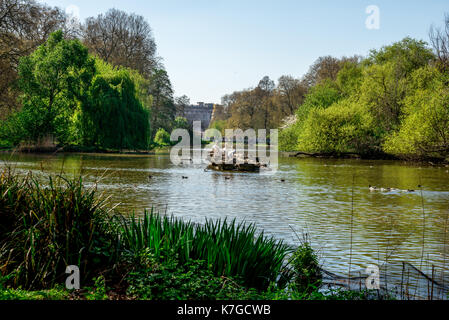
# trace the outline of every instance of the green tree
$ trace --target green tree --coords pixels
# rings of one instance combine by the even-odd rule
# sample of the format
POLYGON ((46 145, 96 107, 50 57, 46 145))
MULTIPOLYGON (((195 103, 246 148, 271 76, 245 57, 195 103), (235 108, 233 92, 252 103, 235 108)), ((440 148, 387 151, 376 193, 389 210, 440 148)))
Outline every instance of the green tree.
POLYGON ((379 50, 372 50, 369 57, 364 61, 365 67, 363 81, 361 87, 361 102, 367 105, 370 111, 377 120, 377 127, 386 134, 398 128, 402 114, 403 108, 403 101, 406 95, 406 90, 410 79, 413 72, 418 69, 429 64, 435 56, 427 46, 425 42, 407 38, 403 40, 384 47, 379 50))
POLYGON ((415 70, 426 65, 434 59, 435 57, 430 48, 428 47, 426 42, 419 40, 417 40, 407 37, 402 40, 394 43, 391 45, 385 46, 378 50, 371 50, 368 58, 363 63, 370 65, 374 64, 383 65, 389 63, 393 63, 395 67, 395 72, 397 77, 404 77, 411 74, 415 70))
POLYGON ((161 146, 167 146, 171 144, 170 138, 170 134, 165 130, 162 128, 160 128, 156 133, 154 140, 154 142, 161 146))
POLYGON ((145 84, 145 79, 127 68, 115 68, 97 58, 97 64, 98 73, 93 80, 89 92, 89 101, 81 106, 81 131, 82 143, 85 145, 96 145, 104 148, 123 149, 147 149, 149 145, 149 131, 150 127, 148 106, 145 105, 142 96, 142 92, 139 92, 139 85, 145 84))
POLYGON ((174 125, 173 124, 174 129, 185 129, 190 130, 191 128, 191 126, 188 121, 185 117, 179 117, 179 116, 175 118, 174 125))
POLYGON ((150 93, 153 97, 153 102, 151 108, 151 121, 153 130, 152 135, 154 137, 157 128, 164 128, 166 131, 171 130, 176 114, 176 107, 173 96, 173 89, 167 73, 164 69, 156 69, 150 78, 150 93))
POLYGON ((341 99, 341 94, 337 86, 334 81, 329 80, 325 80, 311 89, 309 93, 306 96, 304 103, 298 108, 297 113, 298 120, 301 124, 306 120, 311 110, 318 109, 324 109, 330 106, 334 103, 341 99))
POLYGON ((77 40, 65 40, 61 30, 51 34, 47 42, 38 47, 36 51, 20 60, 19 69, 19 86, 22 91, 23 111, 20 117, 20 121, 23 126, 24 134, 23 138, 30 141, 36 142, 49 135, 55 137, 58 142, 63 144, 68 141, 67 129, 71 124, 71 115, 78 105, 86 101, 88 89, 95 71, 95 62, 88 54, 87 49, 77 40))
POLYGON ((440 72, 434 67, 426 66, 414 72, 411 83, 409 87, 409 94, 405 99, 404 116, 400 128, 386 139, 384 146, 386 152, 402 157, 411 158, 424 158, 428 157, 447 158, 449 155, 449 95, 447 83, 449 83, 449 76, 445 72, 440 72))
POLYGON ((298 145, 300 150, 310 152, 330 152, 341 153, 345 152, 368 153, 372 151, 372 138, 375 134, 373 128, 373 119, 370 114, 363 106, 356 101, 346 100, 342 100, 325 109, 315 109, 311 111, 301 131, 298 145))

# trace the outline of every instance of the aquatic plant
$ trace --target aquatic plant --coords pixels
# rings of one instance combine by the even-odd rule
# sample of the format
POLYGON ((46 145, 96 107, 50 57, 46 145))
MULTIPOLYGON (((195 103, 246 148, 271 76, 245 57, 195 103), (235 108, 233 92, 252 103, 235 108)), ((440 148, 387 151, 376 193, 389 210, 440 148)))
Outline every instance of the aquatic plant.
POLYGON ((148 247, 157 258, 163 258, 161 253, 172 251, 182 263, 194 260, 200 260, 205 261, 208 267, 217 276, 235 277, 241 279, 246 286, 265 290, 271 282, 276 282, 281 273, 287 275, 286 270, 285 258, 292 249, 282 242, 269 237, 265 237, 263 233, 257 234, 254 224, 238 223, 234 220, 230 222, 223 220, 213 221, 207 219, 203 225, 196 225, 189 221, 185 222, 172 216, 170 217, 157 214, 153 210, 144 213, 143 217, 130 219, 122 218, 121 245, 127 250, 136 253, 148 247))
POLYGON ((319 265, 318 258, 316 252, 312 248, 309 242, 306 238, 298 247, 290 258, 289 261, 292 266, 294 270, 294 284, 297 291, 305 293, 310 294, 316 291, 321 286, 322 280, 321 269, 319 265))
POLYGON ((48 184, 44 186, 30 173, 21 179, 9 169, 5 169, 0 174, 0 270, 3 275, 14 274, 10 282, 17 286, 21 286, 26 289, 50 288, 56 283, 62 283, 66 276, 65 271, 67 265, 76 265, 80 268, 82 280, 88 279, 91 274, 103 268, 111 262, 115 253, 116 236, 109 222, 108 211, 104 200, 100 200, 95 196, 96 188, 94 187, 88 189, 83 187, 82 179, 69 180, 63 177, 49 178, 48 184))

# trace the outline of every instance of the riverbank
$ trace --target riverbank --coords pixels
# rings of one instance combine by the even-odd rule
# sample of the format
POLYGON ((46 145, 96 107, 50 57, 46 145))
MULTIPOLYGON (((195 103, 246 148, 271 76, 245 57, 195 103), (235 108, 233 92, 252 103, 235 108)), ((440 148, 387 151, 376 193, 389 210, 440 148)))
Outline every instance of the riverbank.
MULTIPOLYGON (((161 152, 169 152, 172 145, 165 145, 152 144, 148 150, 138 150, 118 149, 104 148, 92 146, 75 146, 71 145, 65 146, 57 146, 53 144, 39 145, 27 145, 21 146, 1 145, 0 143, 0 152, 11 152, 28 153, 32 154, 49 153, 53 154, 60 153, 77 153, 120 154, 152 155, 161 152)), ((201 142, 201 146, 205 146, 211 142, 202 140, 201 142)))
POLYGON ((223 220, 206 222, 201 226, 171 217, 161 216, 152 211, 146 212, 139 218, 127 218, 110 208, 106 202, 96 197, 96 187, 84 188, 81 179, 69 180, 55 176, 44 186, 30 175, 20 178, 8 169, 4 169, 0 176, 0 205, 3 209, 1 220, 2 232, 0 236, 0 263, 3 267, 0 279, 0 299, 239 299, 341 299, 351 297, 363 298, 362 294, 338 290, 323 294, 318 290, 321 281, 316 255, 306 242, 295 249, 281 242, 258 233, 254 225, 223 220), (63 287, 68 276, 65 272, 68 264, 78 267, 81 286, 78 290, 69 290, 63 287))
MULTIPOLYGON (((48 173, 56 183, 58 174, 62 172, 60 160, 64 163, 64 171, 71 175, 71 172, 83 172, 83 191, 96 190, 98 185, 97 196, 104 194, 113 198, 100 206, 107 211, 119 202, 124 202, 125 206, 120 205, 118 211, 112 210, 107 214, 121 218, 106 225, 105 230, 110 230, 110 226, 114 226, 115 222, 132 221, 132 217, 128 213, 135 212, 143 219, 145 209, 154 205, 161 212, 167 212, 165 208, 167 202, 170 213, 177 217, 182 226, 192 221, 194 226, 204 226, 207 218, 219 222, 223 222, 224 216, 241 221, 247 221, 246 225, 251 224, 257 224, 257 230, 276 237, 276 244, 281 240, 288 244, 288 247, 295 249, 301 246, 302 224, 292 224, 289 229, 292 219, 302 218, 298 211, 297 199, 301 199, 304 208, 313 211, 304 197, 294 197, 294 190, 304 190, 304 188, 294 188, 299 183, 291 181, 301 177, 310 180, 311 176, 305 176, 303 170, 296 178, 291 175, 292 167, 285 168, 287 163, 291 163, 295 166, 299 165, 301 169, 312 168, 322 176, 327 169, 331 174, 331 178, 326 178, 327 183, 332 183, 333 179, 341 182, 341 169, 348 174, 349 186, 352 182, 357 203, 355 211, 353 233, 358 240, 350 244, 349 235, 345 230, 345 224, 351 220, 350 210, 346 206, 333 203, 329 209, 323 208, 323 200, 319 205, 319 214, 307 215, 306 220, 310 227, 307 231, 313 244, 314 251, 320 254, 320 259, 323 263, 322 267, 340 276, 332 279, 323 279, 328 283, 336 280, 342 282, 341 277, 347 274, 348 263, 353 265, 352 269, 356 277, 352 286, 357 290, 366 282, 359 277, 359 272, 364 275, 364 269, 358 270, 358 266, 366 266, 367 260, 364 250, 372 251, 372 247, 382 245, 381 239, 389 239, 389 225, 383 217, 394 216, 397 224, 402 226, 401 217, 405 218, 408 225, 416 226, 415 235, 419 240, 410 239, 404 242, 399 250, 395 249, 395 253, 392 257, 388 257, 389 262, 388 267, 388 287, 394 287, 399 282, 391 281, 395 279, 401 281, 403 270, 400 261, 409 261, 420 268, 420 260, 410 260, 411 256, 402 252, 402 248, 415 248, 414 251, 419 251, 421 237, 420 232, 422 221, 422 213, 419 207, 421 202, 420 194, 394 194, 372 193, 368 191, 365 182, 353 184, 352 177, 353 168, 347 165, 352 161, 358 166, 364 164, 365 171, 361 168, 357 169, 361 176, 374 178, 367 172, 375 169, 369 169, 370 162, 349 160, 348 161, 336 160, 332 161, 307 159, 299 161, 294 159, 284 158, 281 162, 281 167, 280 177, 284 177, 286 181, 280 183, 279 178, 267 179, 262 175, 254 175, 238 174, 232 175, 230 180, 226 180, 222 174, 212 173, 204 173, 200 168, 178 168, 159 170, 158 168, 164 168, 163 161, 169 159, 168 155, 148 157, 124 156, 120 158, 100 155, 96 156, 63 156, 57 157, 45 155, 38 157, 31 155, 18 155, 10 161, 22 178, 30 169, 33 173, 33 178, 39 179, 39 185, 48 189, 48 173), (291 201, 294 206, 293 212, 289 210, 287 205, 276 204, 270 209, 260 210, 269 206, 261 204, 257 207, 261 214, 251 210, 251 206, 245 206, 239 199, 237 195, 229 195, 221 200, 234 199, 228 205, 229 210, 217 210, 213 203, 207 204, 209 192, 202 192, 197 195, 186 191, 191 190, 190 185, 194 186, 195 190, 206 186, 209 181, 220 195, 223 190, 228 190, 231 184, 236 190, 236 194, 243 194, 239 187, 248 188, 248 182, 263 181, 272 192, 282 197, 282 203, 285 204, 291 201), (385 235, 377 238, 364 239, 359 237, 359 228, 364 229, 368 222, 369 228, 374 228, 381 223, 381 230, 386 229, 385 235), (111 172, 97 184, 94 176, 96 172, 103 177, 105 168, 109 168, 113 170, 114 166, 118 171, 111 172), (407 209, 402 210, 397 206, 399 197, 406 199, 407 209), (393 203, 396 209, 382 210, 382 206, 376 206, 380 201, 384 207, 386 203, 393 203), (364 210, 360 202, 366 193, 369 209, 364 210), (323 243, 327 243, 332 238, 332 245, 336 250, 334 252, 323 247, 323 243), (354 247, 352 257, 347 260, 350 255, 344 250, 350 246, 354 247), (36 161, 36 170, 31 166, 29 160, 36 161), (317 218, 321 229, 317 230, 314 226, 317 218), (152 169, 153 160, 157 163, 159 167, 152 169), (152 190, 158 190, 157 197, 153 197, 152 190), (289 197, 285 198, 285 189, 290 191, 289 197), (251 216, 255 215, 253 219, 248 219, 248 211, 251 216), (183 175, 189 176, 187 180, 182 179, 183 175), (334 232, 338 229, 343 229, 343 232, 334 232), (336 222, 339 227, 332 229, 336 222), (163 208, 157 204, 164 202, 163 208), (200 214, 202 206, 205 213, 200 214), (206 202, 197 202, 203 198, 206 202), (299 234, 299 238, 294 231, 295 229, 299 234), (152 175, 149 179, 147 171, 152 175), (191 210, 194 201, 196 205, 191 210), (145 164, 141 169, 140 163, 145 164), (294 242, 288 239, 295 238, 294 242), (288 177, 282 173, 288 173, 288 177), (294 212, 293 216, 288 214, 294 212), (375 245, 370 247, 370 243, 375 245)), ((138 294, 134 297, 126 292, 130 285, 126 282, 126 287, 118 286, 115 278, 123 278, 122 272, 103 272, 100 262, 104 260, 99 258, 100 267, 94 270, 93 278, 88 281, 82 280, 82 291, 73 296, 71 290, 66 290, 70 299, 86 299, 90 292, 102 291, 94 286, 102 288, 101 280, 95 279, 99 276, 104 276, 106 290, 111 300, 120 295, 122 299, 129 298, 140 299, 145 293, 138 294), (113 277, 114 273, 119 275, 113 277)), ((23 210, 36 212, 38 216, 44 215, 42 208, 53 211, 58 211, 53 202, 45 200, 45 196, 32 183, 31 187, 26 186, 21 194, 24 198, 28 191, 41 200, 32 202, 22 198, 25 203, 32 203, 31 207, 22 206, 23 210)), ((188 278, 184 278, 183 274, 187 272, 196 275, 200 272, 211 270, 207 267, 201 267, 191 272, 185 268, 180 271, 173 267, 172 262, 180 261, 175 252, 170 261, 157 261, 156 265, 164 266, 163 272, 165 276, 173 275, 177 279, 175 283, 190 286, 188 278)), ((442 202, 443 207, 434 206, 438 201, 437 192, 429 193, 424 189, 424 198, 432 201, 426 204, 426 213, 433 213, 426 217, 427 224, 439 223, 438 213, 448 207, 442 202)), ((442 227, 426 228, 426 254, 433 256, 439 252, 428 245, 433 243, 441 249, 441 237, 433 238, 432 233, 439 235, 440 229, 444 228, 444 221, 438 224, 442 227)), ((42 297, 41 290, 51 290, 63 285, 67 276, 61 268, 60 277, 55 287, 26 288, 27 294, 35 294, 42 297)), ((124 271, 130 263, 128 255, 120 255, 120 259, 112 259, 113 263, 108 263, 109 267, 122 265, 121 261, 125 261, 125 267, 118 269, 124 271)), ((428 168, 425 175, 429 177, 442 177, 445 173, 436 168, 428 168), (436 176, 428 174, 435 171, 436 176)), ((97 252, 106 252, 105 256, 112 257, 110 249, 103 250, 102 240, 94 242, 99 246, 93 251, 97 252)), ((443 262, 435 259, 427 262, 435 266, 435 275, 438 274, 443 262)), ((272 295, 274 290, 280 297, 284 297, 284 291, 290 288, 280 289, 278 285, 274 285, 270 290, 272 295)), ((144 262, 144 266, 149 267, 147 258, 145 253, 144 258, 132 261, 132 266, 139 265, 144 262)), ((389 169, 385 166, 382 171, 390 178, 389 172, 399 173, 402 169, 396 167, 389 169)), ((230 276, 226 278, 238 283, 240 287, 247 291, 252 289, 241 283, 242 277, 239 281, 230 276)), ((72 205, 68 204, 59 211, 70 212, 70 208, 77 207, 72 200, 72 205)), ((69 192, 55 197, 59 199, 73 199, 69 192)), ((60 244, 46 243, 50 247, 65 247, 64 242, 60 244)), ((432 190, 446 190, 444 186, 433 185, 432 190)), ((387 243, 380 250, 391 251, 391 246, 387 243)), ((434 270, 425 269, 426 274, 433 278, 434 270)), ((19 287, 15 285, 9 287, 8 295, 19 287)), ((151 284, 157 286, 158 281, 166 281, 157 277, 151 284)), ((411 173, 407 170, 404 174, 410 183, 411 173)), ((346 188, 339 196, 340 198, 348 194, 346 188)), ((257 294, 268 294, 267 290, 256 291, 257 294)), ((401 238, 401 234, 395 238, 391 238, 391 243, 401 238)), ((59 193, 51 188, 50 193, 58 195, 59 193)), ((112 235, 122 228, 113 228, 112 235)), ((268 203, 278 203, 272 197, 268 203)), ((63 189, 70 190, 66 184, 62 184, 63 189)), ((22 201, 15 201, 20 209, 22 201)), ((322 186, 317 183, 317 189, 322 191, 322 186)), ((5 203, 0 198, 0 204, 3 208, 5 203)), ((232 254, 231 261, 239 256, 232 254)), ((49 224, 44 221, 39 223, 44 226, 49 224)), ((100 232, 99 237, 107 240, 109 237, 103 237, 100 232)), ((316 203, 316 196, 314 196, 311 203, 316 203)), ((145 272, 143 278, 146 279, 149 275, 145 272)), ((418 173, 423 172, 419 169, 413 169, 418 173)), ((316 294, 320 295, 324 293, 317 290, 316 294)), ((130 251, 129 247, 125 244, 126 251, 130 251)), ((70 182, 80 182, 69 178, 70 182)), ((333 190, 332 196, 339 194, 333 190)), ((410 276, 414 269, 410 266, 410 276)), ((432 284, 436 292, 437 284, 432 284)), ((331 188, 339 191, 341 187, 331 188)), ((375 185, 384 185, 377 181, 375 185)), ((406 272, 406 280, 409 276, 409 272, 406 272)), ((151 293, 157 297, 160 293, 151 293)), ((407 229, 407 234, 414 231, 407 229)), ((214 239, 216 235, 208 234, 214 239)), ((115 252, 121 252, 122 250, 111 250, 115 252)), ((216 278, 216 274, 212 273, 213 278, 216 278)), ((255 198, 250 193, 249 198, 255 198)), ((113 248, 112 244, 105 246, 113 248)), ((179 264, 185 267, 185 262, 179 264)), ((79 251, 75 247, 72 251, 79 251)), ((91 262, 98 259, 94 257, 91 262)), ((223 275, 220 271, 219 278, 223 275)), ((170 244, 170 248, 176 247, 170 244)), ((290 292, 290 296, 296 293, 290 292)), ((75 173, 75 177, 79 176, 75 173)), ((123 239, 123 235, 119 236, 123 239)), ((59 185, 60 181, 55 186, 59 185)))
MULTIPOLYGON (((105 149, 93 147, 67 147, 63 148, 53 147, 22 147, 24 148, 2 147, 0 145, 0 153, 13 153, 36 154, 42 154, 46 153, 51 154, 63 153, 74 154, 92 154, 125 155, 153 155, 161 153, 169 153, 171 146, 156 146, 150 150, 125 150, 105 149)), ((449 159, 433 158, 420 159, 402 158, 387 154, 377 154, 367 155, 355 153, 310 153, 298 151, 279 151, 280 157, 299 158, 339 159, 371 160, 386 161, 401 161, 406 163, 423 165, 440 166, 445 166, 449 165, 449 159)), ((204 146, 206 143, 202 143, 204 146)))
POLYGON ((280 151, 281 156, 285 157, 298 158, 310 158, 333 159, 344 159, 367 160, 376 160, 383 161, 387 160, 396 161, 401 161, 409 163, 425 164, 432 165, 445 165, 449 164, 449 159, 435 158, 430 157, 424 159, 400 158, 396 156, 387 154, 370 154, 348 153, 312 153, 297 151, 280 151))

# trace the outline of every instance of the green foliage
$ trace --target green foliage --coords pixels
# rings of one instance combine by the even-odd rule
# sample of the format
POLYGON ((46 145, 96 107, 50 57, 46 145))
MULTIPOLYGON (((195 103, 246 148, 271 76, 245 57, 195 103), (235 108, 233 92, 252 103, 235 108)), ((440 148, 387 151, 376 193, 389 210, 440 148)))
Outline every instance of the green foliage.
POLYGON ((191 128, 191 127, 188 121, 185 117, 176 117, 174 123, 173 128, 176 129, 183 129, 190 130, 191 128))
POLYGON ((297 110, 297 123, 281 131, 279 138, 281 150, 294 150, 310 152, 335 153, 352 152, 366 155, 383 154, 388 153, 399 157, 421 159, 430 157, 443 159, 449 156, 448 112, 448 77, 439 72, 432 62, 436 58, 424 42, 407 38, 377 50, 372 50, 368 58, 360 63, 348 60, 338 72, 335 82, 329 80, 322 82, 311 88, 304 102, 297 110))
POLYGON ((395 70, 399 77, 404 77, 417 69, 430 63, 435 57, 430 48, 428 47, 426 42, 407 37, 402 40, 391 45, 382 47, 380 50, 372 50, 368 58, 365 62, 367 64, 372 64, 383 65, 389 63, 393 63, 395 66, 395 70))
POLYGON ((372 142, 375 138, 375 134, 373 128, 373 120, 369 112, 356 101, 342 100, 326 109, 313 109, 305 122, 299 137, 298 146, 299 150, 310 152, 336 153, 351 152, 360 152, 358 153, 370 152, 372 147, 372 142))
POLYGON ((36 142, 48 135, 53 135, 62 143, 67 142, 66 128, 70 126, 70 115, 80 102, 86 100, 86 93, 95 71, 94 60, 89 57, 87 49, 77 40, 64 40, 62 30, 50 35, 48 41, 37 48, 31 55, 21 58, 19 65, 19 86, 23 93, 23 112, 19 115, 17 120, 24 132, 21 138, 36 142))
POLYGON ((45 188, 36 179, 29 175, 22 179, 17 177, 9 170, 5 169, 0 175, 0 208, 2 208, 0 218, 0 263, 3 275, 12 275, 11 282, 24 288, 46 289, 66 278, 65 272, 66 266, 71 264, 79 266, 83 281, 99 268, 109 263, 112 257, 115 238, 111 233, 107 221, 107 212, 104 208, 104 202, 95 198, 95 188, 84 190, 81 180, 70 181, 63 178, 54 179, 50 177, 45 188))
POLYGON ((92 279, 94 280, 94 284, 92 288, 89 288, 88 292, 83 296, 88 300, 107 300, 108 298, 104 276, 97 276, 99 277, 92 279))
POLYGON ((293 268, 295 273, 294 284, 295 289, 299 292, 302 293, 310 294, 316 291, 321 285, 322 277, 317 255, 310 245, 308 241, 303 241, 290 258, 289 261, 293 268))
POLYGON ((311 110, 318 109, 324 109, 330 106, 341 99, 341 94, 337 86, 332 80, 326 80, 321 82, 310 90, 310 91, 306 96, 304 103, 298 108, 297 113, 298 120, 301 124, 306 120, 311 110))
POLYGON ((148 247, 135 256, 130 257, 129 261, 131 270, 125 280, 129 283, 127 291, 128 296, 140 299, 161 300, 193 300, 236 299, 245 297, 247 295, 256 295, 255 291, 247 290, 231 278, 221 277, 215 276, 205 263, 199 260, 192 260, 182 263, 169 252, 164 253, 164 260, 155 258, 148 247))
POLYGON ((23 142, 38 144, 50 137, 57 145, 88 146, 113 149, 148 149, 150 140, 150 108, 153 103, 153 98, 149 93, 151 89, 150 80, 144 78, 136 71, 120 67, 116 68, 99 59, 89 56, 86 48, 77 40, 65 40, 62 31, 52 33, 46 42, 30 55, 21 59, 19 67, 19 85, 22 92, 23 110, 10 116, 1 126, 0 139, 16 146, 23 142))
POLYGON ((347 97, 358 94, 360 90, 361 85, 363 78, 363 67, 359 64, 350 62, 346 62, 342 68, 337 75, 336 83, 343 96, 347 97))
POLYGON ((303 132, 306 130, 307 121, 311 114, 318 110, 326 109, 334 103, 338 101, 342 98, 341 93, 336 83, 330 80, 324 80, 311 89, 310 91, 306 96, 304 103, 300 106, 296 112, 297 120, 292 126, 282 129, 279 136, 279 142, 280 150, 287 151, 306 151, 300 142, 301 136, 304 136, 303 132))
POLYGON ((154 137, 156 133, 156 129, 162 128, 168 131, 172 128, 176 112, 176 108, 173 97, 173 89, 167 73, 164 69, 155 69, 150 78, 150 84, 149 91, 153 97, 152 104, 150 109, 151 115, 152 132, 151 137, 154 137))
POLYGON ((392 62, 381 65, 374 65, 367 67, 364 71, 364 77, 361 88, 360 101, 362 104, 366 105, 370 112, 376 119, 376 126, 382 131, 382 135, 386 135, 393 130, 395 130, 400 123, 400 118, 402 114, 403 102, 406 92, 408 78, 397 78, 395 72, 395 66, 392 62))
POLYGON ((167 131, 162 128, 159 128, 155 135, 154 142, 160 146, 169 146, 171 143, 170 139, 170 135, 167 131))
POLYGON ((400 129, 387 138, 384 147, 387 152, 400 156, 408 158, 421 158, 426 157, 447 158, 449 154, 449 94, 447 85, 449 78, 447 74, 443 74, 433 67, 425 67, 416 71, 413 75, 413 79, 409 89, 411 93, 404 99, 404 117, 400 129))
POLYGON ((89 102, 81 106, 82 115, 81 117, 82 137, 83 145, 97 145, 105 148, 122 149, 147 149, 149 144, 149 112, 139 99, 139 94, 136 90, 136 84, 135 80, 137 76, 125 68, 115 69, 111 66, 97 59, 97 64, 99 72, 95 77, 89 90, 89 102))
POLYGON ((147 248, 151 250, 152 254, 159 259, 166 252, 173 250, 181 263, 186 263, 192 260, 204 260, 214 275, 219 276, 242 278, 246 286, 260 289, 267 288, 270 282, 275 282, 284 268, 284 260, 290 249, 281 242, 266 237, 262 234, 257 235, 254 225, 238 224, 234 221, 230 223, 226 221, 214 221, 207 220, 204 225, 196 226, 190 222, 184 222, 173 217, 162 217, 152 212, 145 212, 143 219, 124 220, 122 224, 123 232, 121 239, 127 251, 138 253, 147 248))
POLYGON ((0 288, 0 300, 15 300, 13 301, 22 300, 65 300, 69 298, 69 293, 65 290, 61 288, 54 288, 49 290, 29 291, 21 289, 0 288))
POLYGON ((301 124, 297 121, 292 125, 288 127, 281 130, 280 129, 279 136, 279 149, 283 151, 298 151, 298 142, 299 136, 301 132, 301 124))

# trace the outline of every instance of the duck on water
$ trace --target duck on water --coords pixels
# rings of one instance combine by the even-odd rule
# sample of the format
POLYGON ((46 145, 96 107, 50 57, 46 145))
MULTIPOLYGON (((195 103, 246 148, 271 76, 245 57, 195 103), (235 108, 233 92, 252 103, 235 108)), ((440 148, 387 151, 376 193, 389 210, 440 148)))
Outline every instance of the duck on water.
MULTIPOLYGON (((407 192, 411 193, 416 191, 413 189, 405 189, 405 190, 394 188, 382 188, 384 187, 377 188, 379 187, 369 185, 369 191, 372 192, 380 191, 381 192, 407 192)), ((418 188, 420 188, 423 186, 419 185, 418 184, 418 188)))

